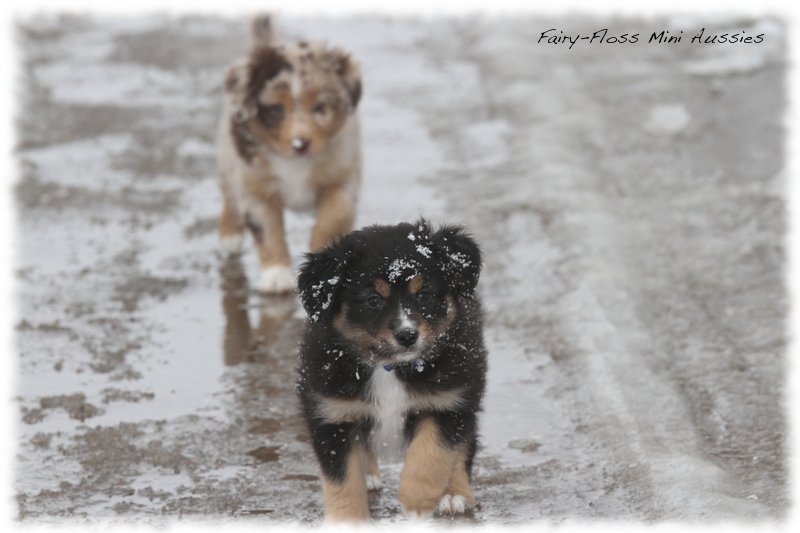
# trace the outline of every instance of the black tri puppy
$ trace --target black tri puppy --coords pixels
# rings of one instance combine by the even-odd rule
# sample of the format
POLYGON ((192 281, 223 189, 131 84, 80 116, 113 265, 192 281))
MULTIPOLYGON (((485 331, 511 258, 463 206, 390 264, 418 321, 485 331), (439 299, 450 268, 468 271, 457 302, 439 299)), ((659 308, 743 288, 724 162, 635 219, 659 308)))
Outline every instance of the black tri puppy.
POLYGON ((405 452, 398 497, 407 516, 427 516, 438 510, 446 514, 462 513, 475 505, 470 481, 478 434, 477 417, 485 387, 487 356, 483 341, 480 303, 475 294, 482 262, 480 249, 461 227, 446 226, 434 231, 426 220, 414 224, 404 223, 394 226, 373 226, 349 233, 321 251, 308 254, 299 276, 300 296, 309 318, 300 347, 300 374, 297 387, 316 456, 321 468, 326 521, 368 521, 367 490, 381 487, 376 455, 394 451, 405 452))

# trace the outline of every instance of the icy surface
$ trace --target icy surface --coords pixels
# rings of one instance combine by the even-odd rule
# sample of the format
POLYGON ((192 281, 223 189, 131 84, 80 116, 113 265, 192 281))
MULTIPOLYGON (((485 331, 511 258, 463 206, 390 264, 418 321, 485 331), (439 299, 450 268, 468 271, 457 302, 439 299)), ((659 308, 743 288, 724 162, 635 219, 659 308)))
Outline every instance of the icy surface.
POLYGON ((685 107, 681 104, 674 104, 670 105, 661 105, 653 107, 650 112, 649 119, 645 126, 645 128, 654 133, 660 134, 673 135, 680 133, 686 128, 690 121, 690 116, 685 107))
MULTIPOLYGON (((365 92, 360 108, 365 159, 357 225, 417 220, 465 224, 481 243, 486 261, 479 286, 485 309, 490 371, 473 483, 479 507, 466 520, 492 525, 608 520, 642 523, 775 523, 788 515, 786 418, 782 403, 786 370, 785 206, 783 158, 784 26, 776 21, 735 18, 648 20, 521 17, 417 20, 368 17, 331 19, 286 17, 277 22, 286 38, 326 39, 352 52, 362 65, 365 92), (586 35, 606 26, 611 33, 650 33, 655 26, 685 31, 766 33, 760 47, 598 46, 553 47, 536 43, 541 30, 557 27, 586 35)), ((319 523, 322 516, 319 478, 293 396, 296 348, 304 313, 294 298, 260 297, 252 290, 259 277, 249 237, 241 261, 225 261, 214 229, 220 201, 215 182, 215 133, 224 66, 245 50, 245 20, 204 17, 89 18, 66 16, 26 18, 17 29, 23 71, 19 101, 18 259, 16 265, 16 518, 26 524, 243 523, 261 526, 287 522, 319 523)), ((383 524, 405 523, 396 496, 400 464, 384 464, 382 491, 370 495, 371 515, 383 524)), ((312 216, 287 213, 288 240, 297 263, 308 242, 312 216)))

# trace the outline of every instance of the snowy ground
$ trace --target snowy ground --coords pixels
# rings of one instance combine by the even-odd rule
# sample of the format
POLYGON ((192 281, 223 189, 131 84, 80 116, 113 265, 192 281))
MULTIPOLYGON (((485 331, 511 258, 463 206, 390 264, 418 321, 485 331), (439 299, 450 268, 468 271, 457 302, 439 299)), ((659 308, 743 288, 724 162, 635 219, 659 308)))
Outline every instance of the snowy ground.
MULTIPOLYGON (((426 218, 468 225, 483 245, 487 261, 480 285, 487 313, 490 377, 474 480, 479 507, 468 520, 489 525, 609 520, 635 523, 783 523, 789 512, 787 421, 783 401, 787 368, 786 205, 782 122, 786 106, 784 27, 777 20, 671 18, 649 20, 523 17, 422 20, 373 17, 279 19, 286 37, 325 38, 351 51, 363 64, 365 94, 361 108, 366 171, 357 224, 426 218), (638 43, 547 44, 539 35, 550 28, 574 37, 607 28, 609 36, 640 34, 638 43), (764 35, 759 44, 690 44, 702 27, 706 34, 764 35), (684 36, 678 44, 647 43, 653 31, 684 36)), ((320 485, 293 396, 295 348, 304 315, 294 299, 260 298, 248 288, 257 261, 251 251, 241 263, 227 262, 218 252, 214 224, 220 201, 214 178, 215 134, 223 67, 245 50, 244 20, 196 17, 65 18, 24 18, 17 29, 23 76, 20 89, 18 214, 15 333, 18 350, 15 408, 18 447, 14 481, 17 520, 27 524, 317 523, 321 518, 320 485)), ((370 500, 372 514, 380 523, 404 523, 395 494, 400 465, 383 465, 388 487, 370 500)), ((300 257, 312 222, 310 216, 288 216, 292 253, 300 257)))

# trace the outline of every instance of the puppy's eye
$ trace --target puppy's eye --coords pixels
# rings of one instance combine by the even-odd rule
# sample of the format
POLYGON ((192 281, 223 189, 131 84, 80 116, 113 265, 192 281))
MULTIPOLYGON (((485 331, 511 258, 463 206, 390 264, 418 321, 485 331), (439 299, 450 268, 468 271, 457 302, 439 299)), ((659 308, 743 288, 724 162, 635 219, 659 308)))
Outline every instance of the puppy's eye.
POLYGON ((421 303, 429 303, 432 298, 432 296, 430 292, 426 290, 422 290, 417 293, 415 297, 418 302, 421 303))
POLYGON ((323 114, 325 113, 327 109, 326 105, 322 102, 317 102, 312 108, 312 112, 318 114, 323 114))
POLYGON ((376 295, 371 295, 366 301, 367 306, 374 309, 380 308, 383 303, 383 299, 380 296, 376 295))
POLYGON ((274 104, 270 105, 259 105, 258 108, 259 116, 264 120, 268 120, 272 121, 279 120, 284 117, 285 111, 285 107, 281 104, 274 104))

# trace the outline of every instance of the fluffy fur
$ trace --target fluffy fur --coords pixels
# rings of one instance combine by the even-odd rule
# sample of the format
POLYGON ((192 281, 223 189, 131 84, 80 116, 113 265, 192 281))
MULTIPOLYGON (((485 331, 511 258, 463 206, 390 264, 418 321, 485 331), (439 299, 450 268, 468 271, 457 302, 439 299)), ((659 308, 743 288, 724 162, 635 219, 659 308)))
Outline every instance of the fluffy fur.
POLYGON ((375 454, 398 447, 405 455, 398 496, 407 516, 426 516, 436 511, 459 514, 475 504, 469 478, 477 445, 477 416, 485 387, 486 353, 483 342, 480 303, 475 293, 482 262, 479 246, 459 227, 446 226, 434 231, 425 220, 393 226, 374 226, 350 233, 324 249, 308 255, 300 270, 299 285, 301 300, 309 318, 300 347, 298 392, 322 475, 326 519, 333 521, 367 521, 367 489, 380 486, 375 454))
POLYGON ((283 208, 317 209, 317 219, 311 235, 310 250, 316 250, 352 229, 361 171, 360 136, 356 108, 361 96, 360 67, 348 54, 337 48, 330 49, 323 43, 302 41, 295 44, 279 44, 267 16, 257 16, 251 23, 251 42, 247 57, 231 66, 226 76, 222 118, 220 122, 219 181, 223 197, 223 207, 219 220, 221 243, 231 253, 241 253, 245 227, 252 233, 259 256, 261 276, 257 286, 264 292, 277 293, 294 291, 295 286, 290 257, 284 234, 283 208))

